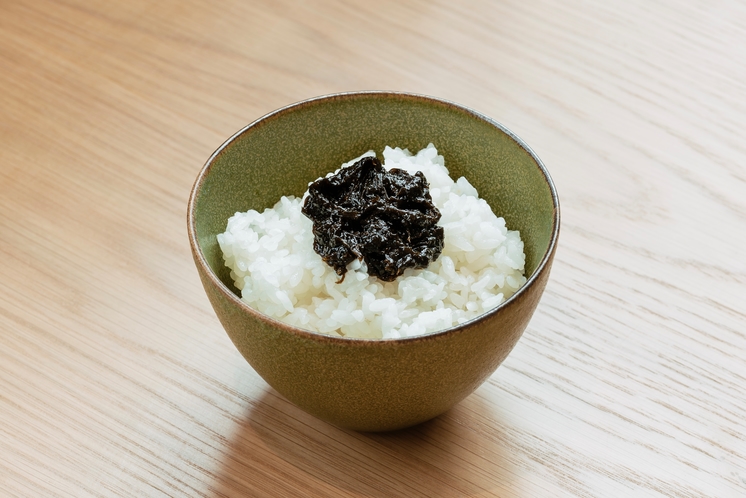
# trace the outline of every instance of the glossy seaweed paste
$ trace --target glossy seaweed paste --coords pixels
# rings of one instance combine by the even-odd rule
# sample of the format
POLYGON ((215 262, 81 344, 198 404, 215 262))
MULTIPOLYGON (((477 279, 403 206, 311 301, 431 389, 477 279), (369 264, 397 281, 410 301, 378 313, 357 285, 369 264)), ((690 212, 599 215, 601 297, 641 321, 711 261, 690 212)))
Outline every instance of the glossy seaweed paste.
POLYGON ((408 268, 424 269, 442 253, 444 241, 444 231, 437 223, 441 216, 430 195, 428 183, 423 173, 418 171, 413 176, 401 169, 386 170, 377 158, 368 156, 362 158, 352 165, 341 169, 336 174, 317 180, 309 186, 308 194, 301 212, 313 222, 314 250, 343 280, 349 263, 356 259, 365 261, 369 275, 392 282, 408 268))

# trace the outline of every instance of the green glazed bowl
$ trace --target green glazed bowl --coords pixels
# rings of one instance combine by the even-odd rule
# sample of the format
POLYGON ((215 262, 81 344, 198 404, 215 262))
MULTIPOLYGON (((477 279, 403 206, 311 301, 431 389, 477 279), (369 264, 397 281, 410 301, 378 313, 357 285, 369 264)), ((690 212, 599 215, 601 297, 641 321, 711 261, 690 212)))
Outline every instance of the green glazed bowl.
POLYGON ((498 367, 518 341, 537 306, 548 279, 559 232, 559 204, 554 185, 542 162, 520 139, 495 121, 457 104, 425 96, 387 92, 358 92, 323 96, 284 107, 253 122, 230 138, 210 157, 195 181, 188 207, 188 230, 192 252, 205 292, 234 345, 270 386, 308 413, 336 425, 362 431, 387 431, 414 425, 445 412, 480 386, 498 367), (215 236, 225 230, 228 218, 237 212, 272 207, 282 195, 302 196, 310 182, 338 168, 342 163, 372 148, 380 155, 387 144, 417 151, 434 142, 453 178, 465 175, 498 215, 504 217, 509 228, 520 231, 526 254, 526 285, 497 308, 461 325, 419 337, 390 340, 375 340, 333 337, 292 327, 262 314, 241 301, 224 262, 215 236))

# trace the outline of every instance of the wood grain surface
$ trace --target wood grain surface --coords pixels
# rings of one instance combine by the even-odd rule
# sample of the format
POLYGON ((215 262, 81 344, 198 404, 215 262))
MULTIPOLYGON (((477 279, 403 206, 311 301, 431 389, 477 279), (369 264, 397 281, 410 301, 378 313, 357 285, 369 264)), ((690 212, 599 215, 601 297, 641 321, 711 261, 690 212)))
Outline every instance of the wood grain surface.
POLYGON ((272 0, 205 2, 196 1, 4 0, 0 4, 0 495, 25 497, 100 496, 566 496, 599 497, 627 496, 746 497, 746 3, 735 0, 569 1, 521 0, 410 1, 272 0), (319 94, 361 89, 386 89, 428 94, 462 103, 497 119, 527 141, 548 166, 561 196, 563 224, 554 270, 540 307, 516 349, 488 382, 451 411, 421 426, 390 434, 362 434, 337 429, 304 414, 268 387, 235 350, 210 308, 189 254, 184 213, 191 184, 208 155, 240 127, 276 108, 319 94))

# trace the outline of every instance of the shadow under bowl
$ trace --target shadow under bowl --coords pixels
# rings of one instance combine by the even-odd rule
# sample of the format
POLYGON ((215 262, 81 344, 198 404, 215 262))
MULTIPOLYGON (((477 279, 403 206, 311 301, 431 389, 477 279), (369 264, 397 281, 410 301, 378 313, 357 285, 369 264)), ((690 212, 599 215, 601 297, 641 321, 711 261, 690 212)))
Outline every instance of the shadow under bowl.
POLYGON ((414 425, 439 415, 470 394, 493 373, 519 340, 540 300, 548 278, 559 234, 559 202, 552 180, 540 160, 519 138, 495 121, 463 106, 426 96, 391 92, 352 92, 319 97, 284 107, 250 124, 226 141, 208 160, 194 184, 188 207, 188 229, 192 253, 203 285, 214 310, 235 346, 270 386, 305 411, 335 425, 362 431, 387 431, 414 425), (293 327, 262 314, 242 301, 225 266, 216 236, 224 231, 228 218, 237 212, 270 208, 284 195, 302 196, 310 182, 338 168, 340 164, 371 149, 380 155, 386 145, 417 151, 434 143, 454 179, 464 175, 511 230, 519 230, 524 244, 527 283, 499 307, 461 325, 419 337, 390 340, 374 340, 334 337, 293 327))

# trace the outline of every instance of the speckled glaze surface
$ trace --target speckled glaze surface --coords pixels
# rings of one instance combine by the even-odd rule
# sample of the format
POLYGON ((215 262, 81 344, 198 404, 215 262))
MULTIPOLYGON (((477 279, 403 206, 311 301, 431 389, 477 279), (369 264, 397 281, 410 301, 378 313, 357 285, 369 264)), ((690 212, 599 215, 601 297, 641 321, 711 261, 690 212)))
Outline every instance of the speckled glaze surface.
POLYGON ((463 106, 425 96, 387 92, 355 92, 320 97, 294 104, 262 117, 235 134, 210 157, 194 184, 188 207, 188 229, 192 252, 203 286, 216 313, 235 346, 267 383, 300 408, 330 423, 361 431, 387 431, 414 425, 441 414, 474 391, 498 367, 518 341, 535 310, 547 282, 559 234, 559 202, 554 186, 541 161, 522 141, 498 123, 463 106), (386 144, 418 151, 432 141, 444 157, 452 177, 466 176, 497 214, 504 217, 509 228, 519 230, 525 245, 527 283, 501 306, 461 326, 416 338, 380 341, 332 337, 291 327, 268 317, 242 303, 225 267, 215 235, 224 231, 228 218, 238 211, 271 207, 283 195, 302 195, 309 182, 338 168, 342 163, 371 149, 380 154, 386 144))

